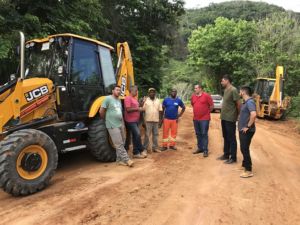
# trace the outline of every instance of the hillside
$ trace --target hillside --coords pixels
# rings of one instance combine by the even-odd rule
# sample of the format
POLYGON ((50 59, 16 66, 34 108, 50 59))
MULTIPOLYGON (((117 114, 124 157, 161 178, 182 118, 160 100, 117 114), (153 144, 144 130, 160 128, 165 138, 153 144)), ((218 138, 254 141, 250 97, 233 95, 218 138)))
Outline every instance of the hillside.
MULTIPOLYGON (((176 45, 175 49, 179 49, 181 53, 184 52, 184 55, 180 54, 174 54, 175 58, 179 58, 180 59, 184 58, 187 54, 186 44, 191 34, 192 30, 196 29, 199 26, 204 26, 208 24, 213 24, 216 18, 221 17, 238 20, 240 19, 250 21, 258 21, 264 19, 269 16, 275 13, 285 12, 294 16, 300 19, 300 14, 292 11, 287 11, 283 8, 278 6, 262 2, 242 1, 232 1, 215 4, 214 2, 207 7, 195 9, 188 9, 185 14, 181 16, 180 22, 179 33, 177 37, 180 40, 176 40, 176 45)), ((173 50, 177 53, 179 53, 175 50, 173 50)))

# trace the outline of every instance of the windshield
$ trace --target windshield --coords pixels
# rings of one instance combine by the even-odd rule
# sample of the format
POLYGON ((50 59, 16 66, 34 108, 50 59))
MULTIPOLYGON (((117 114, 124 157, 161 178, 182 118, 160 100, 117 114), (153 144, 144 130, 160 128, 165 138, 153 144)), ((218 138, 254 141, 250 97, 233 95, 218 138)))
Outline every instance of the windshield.
POLYGON ((100 53, 100 61, 101 65, 102 73, 104 84, 105 87, 107 92, 110 92, 111 90, 112 85, 116 84, 116 79, 114 73, 111 56, 110 50, 106 48, 102 47, 99 47, 100 53))
POLYGON ((25 77, 28 78, 36 77, 47 78, 54 80, 56 74, 61 74, 63 69, 64 63, 64 56, 63 49, 56 47, 55 41, 51 43, 49 41, 44 43, 34 43, 34 45, 26 48, 25 65, 25 77))

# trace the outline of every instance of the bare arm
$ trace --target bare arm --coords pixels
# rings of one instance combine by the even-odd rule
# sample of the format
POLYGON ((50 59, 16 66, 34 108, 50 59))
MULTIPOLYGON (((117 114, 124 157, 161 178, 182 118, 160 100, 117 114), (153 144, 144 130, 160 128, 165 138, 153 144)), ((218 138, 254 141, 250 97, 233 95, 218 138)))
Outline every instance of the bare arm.
POLYGON ((178 118, 182 116, 185 111, 186 107, 182 107, 179 115, 178 114, 178 118))
POLYGON ((134 108, 132 107, 127 107, 126 110, 128 113, 133 112, 139 111, 143 111, 143 108, 141 107, 134 108))
POLYGON ((242 132, 245 133, 249 130, 250 127, 254 124, 256 117, 257 113, 256 115, 256 111, 251 111, 250 113, 250 117, 249 121, 247 125, 247 127, 242 128, 242 132))
POLYGON ((250 118, 248 123, 248 127, 250 127, 254 124, 256 117, 257 113, 256 115, 256 111, 251 111, 250 114, 250 118))
POLYGON ((100 117, 101 119, 105 119, 106 109, 102 107, 101 106, 99 113, 100 111, 100 117))
POLYGON ((162 106, 162 111, 159 111, 160 116, 158 117, 160 117, 159 126, 160 128, 162 126, 164 118, 165 112, 165 108, 166 107, 162 106))
POLYGON ((136 112, 138 112, 142 111, 142 107, 139 107, 140 103, 139 101, 137 107, 132 107, 132 100, 130 98, 126 97, 124 101, 124 106, 127 113, 136 112))
POLYGON ((165 112, 165 106, 162 106, 162 111, 160 111, 162 119, 164 118, 165 112))

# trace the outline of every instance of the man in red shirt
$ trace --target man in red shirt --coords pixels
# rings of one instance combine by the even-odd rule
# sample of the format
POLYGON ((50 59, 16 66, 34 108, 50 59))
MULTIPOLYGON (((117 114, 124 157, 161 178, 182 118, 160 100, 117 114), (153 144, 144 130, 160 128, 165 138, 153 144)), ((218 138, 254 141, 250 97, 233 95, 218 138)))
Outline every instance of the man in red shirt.
POLYGON ((213 109, 214 105, 213 106, 213 101, 210 95, 204 92, 202 87, 200 84, 196 84, 194 88, 195 93, 192 95, 191 100, 191 104, 193 108, 193 110, 194 118, 193 116, 194 127, 197 139, 197 148, 195 152, 192 153, 194 154, 203 153, 203 156, 206 157, 208 156, 208 133, 210 117, 210 113, 213 109))
POLYGON ((124 115, 126 125, 129 131, 132 135, 133 149, 133 158, 143 158, 147 157, 147 154, 143 145, 142 144, 141 140, 141 136, 138 124, 139 124, 140 114, 142 110, 136 98, 138 91, 138 90, 137 86, 131 86, 130 89, 130 95, 126 97, 125 98, 124 102, 125 110, 125 117, 124 115))

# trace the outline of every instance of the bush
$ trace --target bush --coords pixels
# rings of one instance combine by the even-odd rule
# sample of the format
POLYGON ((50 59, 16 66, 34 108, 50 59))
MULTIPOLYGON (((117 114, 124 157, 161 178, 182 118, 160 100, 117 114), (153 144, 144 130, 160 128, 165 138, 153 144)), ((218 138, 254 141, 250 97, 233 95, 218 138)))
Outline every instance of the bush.
POLYGON ((298 96, 292 97, 291 106, 288 112, 289 117, 291 117, 295 118, 300 119, 300 93, 299 91, 298 96))

